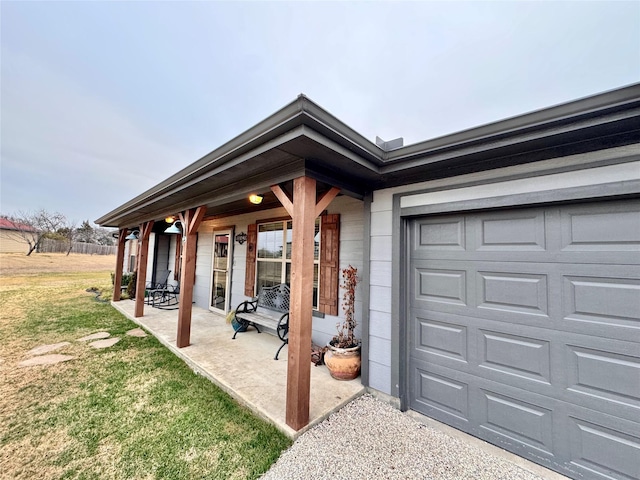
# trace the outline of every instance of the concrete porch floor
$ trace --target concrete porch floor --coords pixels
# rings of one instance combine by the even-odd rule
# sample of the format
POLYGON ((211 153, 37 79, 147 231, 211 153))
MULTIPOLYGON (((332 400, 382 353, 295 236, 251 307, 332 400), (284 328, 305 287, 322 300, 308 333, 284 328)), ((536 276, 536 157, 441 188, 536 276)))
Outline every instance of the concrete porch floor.
POLYGON ((290 437, 294 439, 309 428, 321 422, 348 402, 364 393, 365 389, 359 378, 346 382, 333 379, 325 366, 314 366, 310 361, 311 379, 309 425, 297 432, 285 423, 287 362, 287 346, 283 348, 277 361, 273 358, 281 343, 277 337, 268 333, 257 333, 253 328, 232 340, 233 328, 226 323, 224 316, 193 306, 191 329, 191 345, 180 349, 176 346, 178 310, 161 310, 145 305, 144 317, 134 318, 134 302, 129 299, 111 303, 116 309, 148 331, 199 374, 203 375, 257 415, 269 421, 290 437))

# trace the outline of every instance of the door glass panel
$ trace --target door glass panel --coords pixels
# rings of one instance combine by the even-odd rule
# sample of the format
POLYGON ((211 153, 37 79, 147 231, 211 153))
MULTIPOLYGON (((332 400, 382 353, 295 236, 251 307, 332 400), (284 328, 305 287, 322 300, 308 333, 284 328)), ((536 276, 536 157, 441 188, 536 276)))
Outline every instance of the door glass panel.
POLYGON ((210 307, 226 311, 228 299, 229 255, 229 246, 230 234, 215 234, 214 239, 213 271, 212 274, 211 299, 210 307))
POLYGON ((227 271, 214 271, 213 276, 213 283, 211 305, 212 307, 223 310, 226 310, 226 295, 227 275, 227 271))

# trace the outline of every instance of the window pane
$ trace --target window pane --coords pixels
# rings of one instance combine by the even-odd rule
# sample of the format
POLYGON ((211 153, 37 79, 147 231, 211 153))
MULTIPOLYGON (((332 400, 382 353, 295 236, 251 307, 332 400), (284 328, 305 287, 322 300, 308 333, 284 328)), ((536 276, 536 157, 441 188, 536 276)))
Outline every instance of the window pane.
MULTIPOLYGON (((319 260, 320 242, 320 218, 317 218, 315 222, 314 239, 314 260, 319 260)), ((286 259, 289 260, 291 259, 291 252, 293 231, 292 230, 292 221, 287 222, 286 251, 286 259)))
POLYGON ((292 221, 288 221, 287 223, 286 242, 287 242, 286 247, 286 259, 290 260, 291 259, 292 237, 293 239, 292 221))
POLYGON ((314 260, 319 260, 320 244, 320 218, 317 218, 315 222, 314 241, 314 260))
POLYGON ((257 279, 256 292, 259 292, 262 287, 269 287, 280 284, 282 282, 281 278, 282 274, 282 262, 265 262, 257 261, 257 279))
MULTIPOLYGON (((319 269, 319 265, 314 263, 314 269, 313 292, 313 308, 318 309, 318 299, 319 289, 318 285, 319 269)), ((291 279, 290 281, 291 273, 291 263, 286 263, 286 277, 285 281, 289 286, 291 283, 291 279)))
POLYGON ((258 258, 282 258, 283 252, 283 223, 281 222, 271 224, 259 225, 258 234, 258 249, 257 254, 258 258))

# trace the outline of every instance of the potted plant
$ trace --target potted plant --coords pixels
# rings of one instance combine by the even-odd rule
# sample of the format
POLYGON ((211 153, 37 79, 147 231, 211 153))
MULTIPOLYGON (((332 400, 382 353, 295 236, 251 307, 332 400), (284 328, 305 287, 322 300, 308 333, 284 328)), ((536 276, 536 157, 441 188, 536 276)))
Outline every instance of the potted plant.
POLYGON ((341 380, 353 380, 360 374, 361 360, 360 350, 361 346, 360 340, 355 338, 355 330, 357 323, 355 316, 355 292, 358 281, 357 269, 351 265, 342 270, 343 283, 341 286, 344 290, 342 307, 345 314, 344 320, 336 325, 338 334, 328 343, 328 348, 325 354, 324 361, 327 366, 332 377, 341 380))

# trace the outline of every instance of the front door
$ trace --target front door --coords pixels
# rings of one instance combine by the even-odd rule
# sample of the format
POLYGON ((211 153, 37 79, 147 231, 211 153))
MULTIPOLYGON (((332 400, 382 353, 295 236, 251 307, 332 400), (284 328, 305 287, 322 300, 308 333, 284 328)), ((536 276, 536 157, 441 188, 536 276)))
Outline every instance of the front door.
POLYGON ((210 310, 225 313, 229 310, 229 298, 231 266, 230 260, 232 257, 232 233, 229 229, 225 231, 216 231, 213 235, 213 255, 212 274, 210 304, 210 310))

